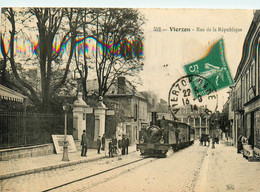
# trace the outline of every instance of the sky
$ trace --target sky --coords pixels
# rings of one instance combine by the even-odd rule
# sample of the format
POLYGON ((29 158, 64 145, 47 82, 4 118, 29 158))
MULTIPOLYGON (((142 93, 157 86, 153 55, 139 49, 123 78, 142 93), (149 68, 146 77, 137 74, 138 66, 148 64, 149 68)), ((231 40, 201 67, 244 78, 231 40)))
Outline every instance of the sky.
MULTIPOLYGON (((85 0, 86 1, 78 0, 71 1, 67 0, 57 1, 44 0, 46 1, 34 0, 8 0, 0 2, 0 7, 31 7, 35 6, 54 7, 122 7, 145 8, 140 10, 147 20, 145 25, 143 26, 145 39, 144 44, 145 65, 141 76, 143 80, 143 86, 137 87, 141 90, 151 90, 156 92, 160 98, 167 100, 170 87, 176 80, 185 74, 183 68, 184 65, 195 61, 199 59, 203 56, 210 45, 220 38, 224 38, 225 56, 232 75, 234 77, 241 58, 243 43, 247 32, 253 17, 253 13, 252 9, 260 9, 260 1, 254 0, 243 1, 227 0, 212 1, 198 0, 197 1, 187 0, 180 1, 176 0, 161 0, 163 1, 147 0, 142 1, 134 0, 130 1, 126 0, 112 0, 108 1, 104 0, 95 1, 85 0), (222 27, 226 28, 231 27, 241 29, 241 32, 228 32, 218 31, 218 27, 222 27), (191 29, 191 32, 174 32, 170 30, 170 27, 191 29), (214 27, 217 31, 213 32, 214 27), (201 29, 198 32, 197 28, 201 29)), ((226 101, 228 88, 218 91, 221 106, 226 101)))
MULTIPOLYGON (((234 77, 236 73, 237 67, 241 59, 244 40, 247 33, 253 17, 253 10, 226 10, 186 9, 146 9, 141 11, 148 20, 144 27, 145 40, 144 41, 144 49, 145 61, 144 70, 142 73, 142 77, 144 83, 142 88, 158 92, 160 97, 167 100, 168 94, 171 86, 176 80, 185 75, 183 68, 184 65, 198 60, 204 56, 208 47, 221 38, 223 38, 224 42, 225 56, 232 75, 234 77), (190 32, 175 31, 171 31, 170 27, 190 29, 190 32), (225 32, 218 28, 230 28, 240 30, 236 32, 225 32), (159 28, 166 30, 159 32, 159 28), (214 27, 217 32, 212 32, 214 27)), ((228 89, 227 88, 218 92, 220 104, 223 104, 227 98, 227 93, 228 89)))

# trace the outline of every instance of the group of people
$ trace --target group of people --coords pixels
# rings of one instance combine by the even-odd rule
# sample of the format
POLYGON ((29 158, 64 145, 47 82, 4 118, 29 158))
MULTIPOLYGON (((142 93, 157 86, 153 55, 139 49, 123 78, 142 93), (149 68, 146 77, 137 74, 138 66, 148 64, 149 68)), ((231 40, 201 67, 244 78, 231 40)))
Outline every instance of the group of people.
POLYGON ((121 148, 121 152, 123 156, 124 155, 128 154, 129 140, 127 136, 126 138, 125 134, 122 139, 121 141, 120 139, 118 146, 119 144, 119 148, 121 148))
MULTIPOLYGON (((113 157, 114 154, 118 154, 119 147, 121 150, 122 155, 124 155, 128 154, 129 140, 127 136, 125 135, 123 135, 122 140, 117 141, 117 138, 114 136, 112 139, 108 144, 109 152, 109 157, 113 157)), ((81 152, 81 156, 87 156, 87 140, 86 130, 83 130, 83 132, 81 140, 81 144, 82 148, 81 152)), ((106 135, 104 134, 101 139, 101 136, 98 137, 97 142, 97 153, 101 155, 100 150, 105 150, 106 135)))
POLYGON ((118 150, 117 145, 117 138, 115 136, 111 139, 113 140, 109 142, 109 157, 113 157, 113 154, 117 154, 117 148, 118 150))
MULTIPOLYGON (((114 154, 118 154, 119 149, 121 149, 122 156, 123 155, 128 154, 129 140, 127 136, 125 135, 123 135, 122 140, 117 141, 117 138, 114 136, 111 141, 110 141, 108 145, 109 151, 109 157, 113 157, 114 154)), ((102 148, 100 149, 104 150, 105 148, 106 137, 105 134, 104 134, 101 140, 102 148)))

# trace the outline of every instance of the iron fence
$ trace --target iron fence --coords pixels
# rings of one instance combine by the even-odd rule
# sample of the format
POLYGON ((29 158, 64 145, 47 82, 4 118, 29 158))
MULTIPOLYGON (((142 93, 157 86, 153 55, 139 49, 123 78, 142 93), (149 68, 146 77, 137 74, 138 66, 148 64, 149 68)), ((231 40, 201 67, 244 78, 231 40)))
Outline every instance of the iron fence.
MULTIPOLYGON (((47 143, 53 142, 52 141, 51 135, 58 134, 64 134, 64 114, 50 114, 30 113, 16 112, 4 111, 0 111, 0 148, 8 148, 24 146, 28 146, 47 143)), ((73 116, 71 112, 68 115, 68 128, 67 126, 68 131, 67 133, 71 135, 73 134, 73 116)))

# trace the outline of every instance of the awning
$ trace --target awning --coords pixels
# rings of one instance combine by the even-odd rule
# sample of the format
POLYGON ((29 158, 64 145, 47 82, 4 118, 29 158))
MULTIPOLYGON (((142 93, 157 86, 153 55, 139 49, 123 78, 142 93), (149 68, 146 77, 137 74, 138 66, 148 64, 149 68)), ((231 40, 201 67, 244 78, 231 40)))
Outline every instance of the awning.
POLYGON ((0 97, 1 99, 15 101, 20 102, 24 102, 24 101, 27 97, 15 91, 4 86, 0 84, 0 97))

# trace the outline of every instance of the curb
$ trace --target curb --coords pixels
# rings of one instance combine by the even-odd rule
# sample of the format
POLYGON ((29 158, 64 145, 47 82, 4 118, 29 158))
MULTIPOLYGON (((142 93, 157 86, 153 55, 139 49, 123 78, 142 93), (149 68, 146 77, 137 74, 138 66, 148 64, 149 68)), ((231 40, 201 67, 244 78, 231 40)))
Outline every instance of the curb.
POLYGON ((95 161, 101 159, 108 158, 105 156, 101 157, 98 157, 90 159, 80 160, 73 161, 69 162, 65 162, 60 164, 53 165, 49 165, 44 167, 42 167, 26 170, 16 172, 12 173, 8 173, 6 174, 0 175, 0 180, 5 179, 7 179, 15 177, 29 174, 34 173, 36 173, 53 169, 55 169, 70 166, 82 163, 90 162, 95 161))
MULTIPOLYGON (((83 163, 90 162, 102 159, 108 158, 107 156, 103 156, 101 157, 97 157, 90 159, 76 160, 67 162, 59 163, 61 164, 50 165, 43 167, 35 168, 21 171, 10 173, 0 175, 0 180, 13 178, 14 177, 25 175, 33 173, 37 173, 40 172, 54 169, 61 168, 78 164, 83 163)), ((134 151, 129 151, 128 155, 129 154, 136 152, 136 150, 132 150, 134 151)))

